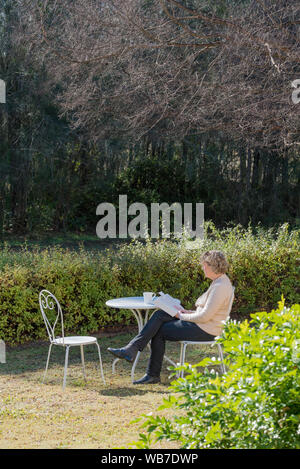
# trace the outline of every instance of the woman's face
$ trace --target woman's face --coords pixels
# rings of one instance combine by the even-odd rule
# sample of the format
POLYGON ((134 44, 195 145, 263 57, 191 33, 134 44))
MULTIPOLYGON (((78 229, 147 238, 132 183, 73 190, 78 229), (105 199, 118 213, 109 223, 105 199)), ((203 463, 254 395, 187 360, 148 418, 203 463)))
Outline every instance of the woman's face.
POLYGON ((207 262, 203 262, 202 265, 203 270, 205 275, 207 278, 213 279, 217 276, 216 275, 211 268, 211 267, 207 262))

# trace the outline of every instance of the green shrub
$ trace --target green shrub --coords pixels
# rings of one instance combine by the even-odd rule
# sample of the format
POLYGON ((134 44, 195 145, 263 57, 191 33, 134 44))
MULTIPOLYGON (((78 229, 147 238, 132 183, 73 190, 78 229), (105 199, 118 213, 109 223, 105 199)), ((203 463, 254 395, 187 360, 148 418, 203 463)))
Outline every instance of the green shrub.
POLYGON ((146 434, 141 434, 136 446, 142 448, 149 448, 154 441, 163 439, 179 441, 183 448, 196 449, 220 448, 225 449, 259 449, 300 448, 300 305, 294 305, 289 309, 281 301, 278 309, 268 313, 264 312, 251 315, 251 321, 246 320, 240 323, 229 321, 226 325, 223 334, 219 339, 222 343, 226 353, 227 372, 222 375, 206 368, 203 373, 199 373, 198 366, 207 365, 210 359, 206 359, 192 368, 185 365, 187 376, 173 382, 171 388, 175 393, 165 400, 161 408, 172 407, 180 411, 180 415, 172 420, 147 415, 143 427, 147 429, 146 434))
POLYGON ((236 288, 233 314, 249 313, 259 309, 270 310, 280 299, 281 291, 289 304, 299 302, 299 230, 290 232, 286 224, 276 230, 265 230, 258 228, 242 229, 239 225, 219 231, 210 221, 205 226, 205 238, 200 243, 197 249, 189 250, 186 243, 164 240, 140 242, 134 241, 116 249, 97 252, 82 249, 78 252, 56 247, 55 248, 14 251, 5 246, 0 252, 0 338, 11 344, 23 343, 30 340, 46 338, 46 332, 38 306, 38 293, 44 287, 56 295, 61 304, 66 317, 65 324, 67 333, 87 334, 108 326, 135 323, 132 313, 126 310, 111 309, 104 304, 108 299, 127 296, 141 296, 143 291, 165 291, 181 299, 184 306, 192 308, 196 299, 208 288, 210 282, 204 278, 199 261, 200 253, 208 249, 221 249, 226 253, 231 265, 229 275, 236 288))

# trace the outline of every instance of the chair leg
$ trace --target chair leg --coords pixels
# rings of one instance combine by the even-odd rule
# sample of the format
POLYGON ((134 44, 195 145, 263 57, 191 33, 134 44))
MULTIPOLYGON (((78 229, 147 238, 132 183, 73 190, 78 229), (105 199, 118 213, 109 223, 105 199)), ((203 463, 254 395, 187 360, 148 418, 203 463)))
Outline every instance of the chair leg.
POLYGON ((117 358, 113 361, 112 366, 112 373, 115 374, 116 372, 115 367, 116 363, 121 359, 117 358))
POLYGON ((100 347, 97 341, 95 343, 98 349, 99 360, 100 366, 100 370, 102 378, 104 384, 106 384, 105 378, 104 375, 102 361, 100 347))
POLYGON ((221 373, 225 373, 226 370, 225 370, 223 354, 222 348, 220 344, 218 342, 217 345, 219 354, 220 362, 221 362, 220 365, 221 373))
MULTIPOLYGON (((183 347, 183 343, 179 344, 181 345, 180 350, 179 365, 180 366, 182 366, 182 361, 183 347)), ((182 377, 181 376, 181 372, 182 371, 178 370, 176 376, 178 378, 182 377)))
MULTIPOLYGON (((181 348, 180 365, 182 366, 184 365, 185 357, 186 350, 187 344, 181 344, 181 348)), ((183 378, 184 376, 184 372, 183 368, 180 372, 180 377, 183 378)))
POLYGON ((67 371, 68 363, 69 347, 70 346, 66 346, 65 363, 64 371, 63 386, 63 390, 65 389, 66 383, 67 371))
POLYGON ((84 379, 86 381, 85 365, 84 356, 84 352, 83 345, 80 345, 81 355, 82 366, 84 379))
POLYGON ((42 382, 46 381, 45 380, 48 368, 49 362, 52 346, 53 345, 51 342, 48 350, 48 355, 47 360, 46 367, 43 378, 42 382))

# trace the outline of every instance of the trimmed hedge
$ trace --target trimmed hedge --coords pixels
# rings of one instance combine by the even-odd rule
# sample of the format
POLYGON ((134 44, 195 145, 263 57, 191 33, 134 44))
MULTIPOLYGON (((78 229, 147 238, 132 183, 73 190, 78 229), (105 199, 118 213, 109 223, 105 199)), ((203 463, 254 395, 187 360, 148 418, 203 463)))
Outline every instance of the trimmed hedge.
POLYGON ((0 252, 0 339, 4 339, 8 344, 20 344, 30 340, 45 339, 46 333, 38 302, 38 294, 41 289, 45 288, 53 292, 61 303, 65 318, 65 333, 89 334, 107 326, 135 324, 131 311, 110 309, 104 304, 108 299, 127 296, 139 296, 144 291, 158 291, 163 290, 181 299, 186 308, 192 308, 195 301, 209 286, 209 280, 205 279, 199 261, 200 253, 209 249, 219 249, 225 252, 231 265, 229 275, 236 288, 236 297, 233 307, 235 315, 261 310, 271 311, 272 307, 284 295, 287 304, 299 303, 300 298, 299 285, 299 241, 300 229, 290 232, 287 225, 283 225, 277 230, 265 230, 259 227, 244 229, 238 226, 218 231, 210 221, 205 226, 205 237, 197 249, 190 250, 184 242, 176 243, 169 240, 161 240, 154 242, 148 240, 144 243, 137 241, 122 246, 115 250, 108 250, 100 252, 91 252, 82 248, 79 252, 72 251, 58 247, 41 250, 14 252, 5 246, 0 252))

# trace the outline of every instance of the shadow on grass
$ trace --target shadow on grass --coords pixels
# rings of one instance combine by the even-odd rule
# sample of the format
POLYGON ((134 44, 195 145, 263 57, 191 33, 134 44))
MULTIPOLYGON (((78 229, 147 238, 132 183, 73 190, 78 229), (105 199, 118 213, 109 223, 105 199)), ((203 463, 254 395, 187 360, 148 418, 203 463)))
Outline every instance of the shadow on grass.
MULTIPOLYGON (((14 348, 7 347, 6 356, 6 363, 0 365, 0 375, 22 374, 25 372, 30 372, 41 371, 45 369, 49 347, 49 343, 45 342, 23 346, 13 347, 14 348)), ((64 366, 65 355, 65 351, 64 347, 54 346, 52 348, 49 365, 49 369, 55 365, 59 365, 64 366)), ((69 365, 81 364, 80 351, 80 347, 71 347, 69 355, 69 365)), ((88 348, 97 347, 90 345, 84 347, 85 362, 92 361, 99 361, 97 351, 88 350, 88 348)), ((100 344, 102 356, 102 348, 100 344)))
MULTIPOLYGON (((45 369, 50 342, 48 341, 41 341, 12 347, 6 346, 6 364, 0 364, 0 375, 22 374, 25 372, 30 372, 41 371, 45 369)), ((121 334, 117 336, 107 337, 96 337, 100 346, 103 366, 111 366, 112 360, 111 354, 107 351, 107 347, 114 346, 118 343, 127 343, 131 337, 131 334, 121 334)), ((49 369, 56 365, 64 366, 65 356, 65 348, 61 346, 53 346, 51 353, 49 365, 49 369)), ((99 365, 98 351, 95 345, 84 345, 84 349, 85 363, 94 362, 99 365)), ((73 365, 77 364, 81 366, 80 346, 70 347, 69 360, 69 365, 73 365)))
MULTIPOLYGON (((121 398, 131 396, 146 394, 150 392, 160 394, 166 392, 172 381, 176 379, 171 365, 164 361, 161 377, 161 383, 150 385, 134 385, 131 381, 131 364, 121 359, 116 365, 116 373, 112 374, 112 364, 114 360, 111 354, 107 351, 107 347, 126 344, 132 337, 132 332, 111 337, 99 337, 98 342, 100 346, 106 384, 104 385, 100 373, 98 352, 95 345, 88 345, 84 347, 87 382, 83 379, 81 362, 80 347, 71 347, 68 366, 67 387, 74 389, 79 388, 97 392, 104 396, 116 396, 121 398)), ((29 382, 53 386, 62 385, 64 371, 65 351, 64 347, 53 346, 51 354, 47 376, 43 384, 43 377, 50 343, 45 341, 14 347, 7 347, 6 364, 0 364, 0 376, 15 376, 29 382)), ((138 379, 145 374, 149 357, 148 347, 141 355, 135 371, 135 379, 138 379)), ((192 363, 196 363, 209 354, 214 352, 208 350, 204 351, 191 348, 186 360, 192 363)), ((179 344, 175 342, 167 342, 166 354, 173 358, 175 362, 179 360, 179 344)))
POLYGON ((143 386, 135 385, 119 387, 111 387, 104 389, 100 390, 101 395, 106 396, 112 396, 125 397, 137 395, 144 395, 150 393, 156 393, 161 395, 164 390, 163 388, 166 388, 170 385, 164 385, 161 384, 157 385, 149 385, 146 387, 148 385, 143 386))

